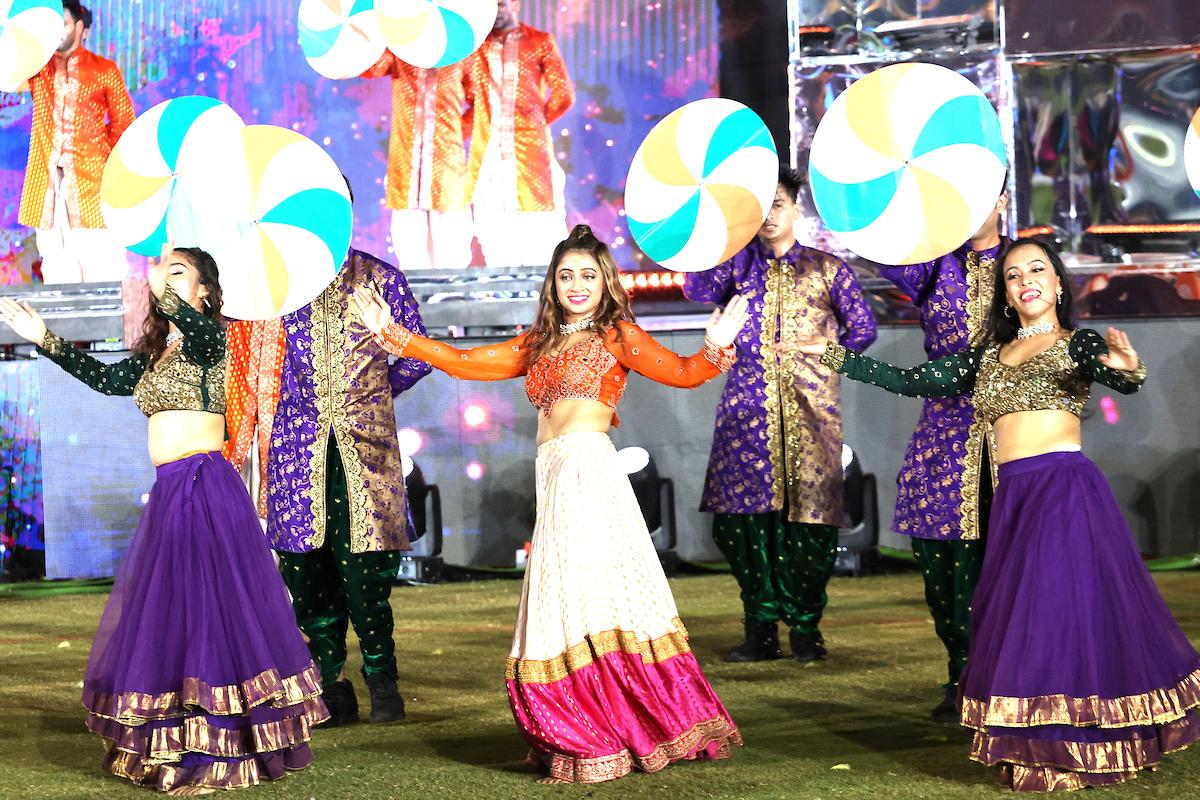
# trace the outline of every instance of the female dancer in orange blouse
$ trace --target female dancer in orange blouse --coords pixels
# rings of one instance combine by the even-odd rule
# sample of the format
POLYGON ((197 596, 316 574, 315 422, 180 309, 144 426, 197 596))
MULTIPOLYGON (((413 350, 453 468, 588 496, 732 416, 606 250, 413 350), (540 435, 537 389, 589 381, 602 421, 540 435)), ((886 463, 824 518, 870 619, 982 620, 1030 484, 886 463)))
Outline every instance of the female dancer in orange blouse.
POLYGON ((633 322, 628 300, 609 249, 581 224, 555 249, 542 289, 536 321, 529 332, 505 342, 464 351, 407 331, 395 323, 386 304, 372 291, 356 293, 355 305, 362 320, 394 354, 423 360, 459 379, 498 380, 525 375, 528 399, 540 410, 536 467, 537 519, 506 676, 511 707, 521 733, 531 747, 531 761, 549 771, 543 783, 596 782, 619 778, 636 768, 654 772, 679 759, 726 757, 741 735, 700 670, 628 480, 607 434, 631 369, 668 386, 695 387, 724 371, 732 362, 732 342, 746 319, 746 302, 738 296, 709 320, 703 352, 687 358, 671 353, 633 322))

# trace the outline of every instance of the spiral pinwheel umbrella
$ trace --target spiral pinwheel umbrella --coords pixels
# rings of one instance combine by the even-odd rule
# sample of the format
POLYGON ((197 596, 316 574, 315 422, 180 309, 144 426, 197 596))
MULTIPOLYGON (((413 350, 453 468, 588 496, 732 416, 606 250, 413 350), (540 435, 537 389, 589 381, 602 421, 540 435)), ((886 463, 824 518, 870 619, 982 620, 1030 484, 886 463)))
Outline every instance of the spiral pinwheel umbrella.
POLYGON ((973 235, 992 212, 1004 181, 1007 159, 998 116, 985 95, 966 78, 944 67, 921 63, 903 63, 882 68, 856 81, 833 102, 818 126, 810 149, 809 176, 813 200, 824 224, 850 250, 863 257, 884 264, 909 264, 932 260, 956 249, 973 235))
POLYGON ((298 29, 301 48, 308 62, 316 72, 328 78, 341 79, 356 77, 373 65, 386 49, 375 8, 375 0, 301 0, 298 10, 298 29))
POLYGON ((61 0, 0 0, 0 91, 14 92, 19 90, 26 81, 40 71, 52 57, 63 36, 64 14, 61 0))
POLYGON ((428 68, 449 66, 465 59, 478 49, 496 22, 497 3, 493 0, 374 0, 379 25, 387 46, 397 57, 414 66, 428 68))
POLYGON ((1185 167, 1189 182, 1195 193, 1200 197, 1200 109, 1197 109, 1191 120, 1185 135, 1184 154, 1185 167))
POLYGON ((193 95, 163 101, 137 117, 122 135, 107 160, 101 182, 100 202, 105 224, 125 247, 144 256, 157 256, 168 239, 181 244, 204 237, 196 229, 196 208, 229 181, 236 181, 235 163, 222 155, 239 149, 243 122, 232 109, 212 98, 193 95))
POLYGON ((204 248, 215 257, 219 268, 226 315, 239 319, 270 319, 293 311, 312 301, 339 272, 351 239, 352 214, 348 188, 336 163, 320 146, 291 129, 265 125, 247 126, 231 108, 210 97, 188 96, 165 101, 139 116, 120 138, 107 162, 101 184, 101 206, 106 224, 126 247, 142 255, 157 256, 165 242, 204 248))
POLYGON ((687 104, 668 115, 651 130, 634 156, 626 181, 625 212, 633 238, 649 258, 668 269, 684 272, 706 270, 730 258, 756 235, 770 208, 778 181, 778 157, 771 135, 762 120, 750 109, 734 100, 709 98, 687 104))

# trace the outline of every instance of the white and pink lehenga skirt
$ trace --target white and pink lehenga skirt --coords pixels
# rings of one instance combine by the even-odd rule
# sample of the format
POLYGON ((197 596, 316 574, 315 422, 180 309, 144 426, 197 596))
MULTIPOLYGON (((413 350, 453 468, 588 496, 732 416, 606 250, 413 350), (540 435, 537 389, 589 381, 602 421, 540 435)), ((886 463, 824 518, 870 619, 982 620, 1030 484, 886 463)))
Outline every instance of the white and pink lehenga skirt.
POLYGON ((513 715, 536 760, 547 768, 551 777, 567 781, 598 782, 618 778, 637 768, 652 773, 677 760, 727 758, 731 744, 742 743, 736 727, 698 665, 628 479, 618 462, 613 444, 606 433, 579 432, 562 435, 539 446, 537 453, 537 519, 506 677, 513 715))

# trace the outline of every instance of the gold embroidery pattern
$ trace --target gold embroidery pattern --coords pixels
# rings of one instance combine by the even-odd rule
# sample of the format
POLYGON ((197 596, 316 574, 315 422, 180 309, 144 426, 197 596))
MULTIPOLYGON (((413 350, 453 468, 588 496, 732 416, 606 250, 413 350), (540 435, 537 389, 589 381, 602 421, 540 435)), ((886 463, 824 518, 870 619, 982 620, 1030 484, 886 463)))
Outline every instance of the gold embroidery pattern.
POLYGON ((596 660, 613 653, 635 654, 640 656, 645 664, 660 663, 682 654, 691 652, 688 643, 688 635, 680 617, 672 620, 674 631, 656 639, 650 640, 642 639, 636 633, 619 630, 612 630, 589 635, 584 641, 570 647, 561 655, 551 659, 536 661, 509 657, 506 662, 505 679, 522 684, 546 684, 563 680, 573 673, 590 665, 596 660))
POLYGON ((760 330, 759 357, 763 374, 767 445, 772 472, 770 492, 770 509, 782 510, 786 479, 780 420, 781 415, 779 360, 774 348, 776 342, 781 298, 781 274, 780 262, 775 259, 767 259, 768 266, 762 308, 763 319, 760 330))
POLYGON ((992 257, 980 258, 979 254, 972 250, 967 253, 965 266, 967 285, 967 298, 966 309, 968 342, 973 341, 984 325, 991 307, 994 291, 993 268, 996 260, 992 257))
POLYGON ((835 341, 830 340, 827 343, 825 352, 821 355, 821 363, 834 371, 841 372, 844 366, 847 354, 847 348, 835 341))
MULTIPOLYGON (((346 412, 349 395, 347 369, 350 335, 346 329, 349 316, 349 308, 341 286, 342 282, 360 273, 361 265, 352 262, 343 269, 343 274, 323 295, 326 305, 326 358, 329 364, 329 394, 324 399, 346 477, 348 509, 350 521, 350 552, 357 553, 378 549, 378 542, 374 547, 368 546, 367 509, 368 501, 362 461, 356 448, 349 416, 346 412)), ((397 480, 397 490, 403 498, 403 480, 397 480)))
POLYGON ((274 668, 236 685, 212 686, 195 678, 185 678, 182 690, 156 694, 129 692, 116 694, 98 693, 89 688, 84 689, 82 699, 83 706, 94 715, 111 719, 126 725, 140 724, 147 721, 185 716, 190 708, 200 708, 212 714, 223 715, 245 714, 250 708, 267 703, 274 707, 298 705, 321 694, 320 672, 311 662, 305 669, 293 676, 282 679, 274 668))
MULTIPOLYGON (((974 418, 968 430, 967 449, 962 459, 962 472, 959 510, 960 514, 960 538, 964 540, 978 540, 980 530, 979 505, 982 457, 984 447, 988 445, 987 438, 990 434, 990 427, 972 410, 974 418)), ((995 470, 994 459, 990 459, 993 465, 993 474, 995 470)))
MULTIPOLYGON (((250 758, 234 763, 222 761, 207 764, 199 768, 183 768, 170 764, 157 764, 149 763, 139 755, 119 750, 114 747, 106 754, 102 767, 115 776, 125 778, 141 786, 151 787, 164 793, 183 786, 217 789, 238 789, 255 785, 273 778, 261 770, 256 759, 250 758)), ((308 744, 303 744, 295 749, 303 752, 304 762, 299 764, 289 763, 289 769, 302 769, 312 762, 308 744)))
POLYGON ((647 756, 639 757, 626 750, 611 755, 589 759, 580 759, 557 753, 551 754, 531 753, 532 757, 548 765, 551 777, 570 782, 597 783, 619 778, 637 769, 650 773, 660 771, 672 762, 686 758, 716 742, 720 743, 714 759, 729 758, 731 745, 742 745, 742 739, 737 729, 726 720, 718 717, 700 722, 670 741, 660 744, 647 756))
POLYGON ((974 734, 970 756, 975 761, 991 766, 1002 763, 1015 767, 1035 770, 1034 774, 1021 776, 1026 779, 1048 779, 1053 783, 1066 782, 1070 788, 1077 788, 1097 781, 1087 781, 1086 775, 1124 775, 1131 778, 1138 771, 1156 765, 1159 755, 1183 749, 1196 740, 1195 724, 1190 719, 1180 719, 1162 726, 1155 737, 1144 739, 1130 734, 1129 738, 1117 741, 1091 743, 1087 742, 1038 740, 1011 734, 993 735, 985 731, 974 734), (1080 780, 1079 787, 1070 787, 1075 780, 1080 780), (1040 777, 1036 772, 1045 770, 1040 777))
POLYGON ((41 346, 48 355, 57 357, 61 356, 65 353, 67 346, 64 339, 47 328, 45 332, 41 346))
MULTIPOLYGON (((790 358, 778 358, 778 388, 783 420, 782 467, 786 482, 789 521, 810 524, 841 525, 843 517, 841 450, 843 434, 840 406, 840 376, 811 356, 798 354, 790 358)), ((794 265, 786 260, 780 262, 779 341, 790 342, 816 335, 833 341, 838 338, 838 322, 832 306, 832 291, 839 260, 818 251, 804 250, 794 265)))
POLYGON ((976 413, 990 423, 1007 414, 1030 410, 1065 410, 1079 417, 1090 396, 1091 381, 1080 373, 1071 358, 1068 338, 1061 338, 1050 347, 1017 366, 1004 365, 999 359, 1000 344, 990 345, 982 360, 974 394, 976 413))
POLYGON ((330 297, 333 287, 326 288, 310 305, 311 310, 309 326, 313 369, 314 397, 317 413, 316 433, 309 447, 309 465, 310 485, 301 491, 310 499, 311 536, 305 544, 315 550, 324 544, 326 532, 327 504, 326 491, 328 438, 327 434, 331 426, 330 400, 335 386, 341 386, 334 376, 334 365, 337 364, 337 373, 341 374, 340 351, 335 358, 328 342, 330 297))
POLYGON ((985 700, 963 697, 961 719, 963 726, 984 730, 989 726, 1024 727, 1051 725, 1096 726, 1108 728, 1167 723, 1184 717, 1191 709, 1200 707, 1200 668, 1173 686, 1145 693, 1112 698, 1089 697, 1077 698, 1061 694, 1026 698, 993 696, 985 700))
POLYGON ((249 740, 244 735, 247 731, 218 727, 201 715, 186 716, 173 725, 148 729, 141 726, 130 726, 102 716, 90 715, 86 723, 90 731, 110 741, 117 749, 142 755, 146 764, 161 764, 177 762, 184 753, 191 752, 229 758, 235 758, 287 749, 311 740, 311 726, 329 719, 329 713, 318 698, 304 700, 297 715, 280 720, 248 725, 249 740))
POLYGON ((139 409, 147 416, 165 410, 191 410, 222 414, 226 412, 226 374, 228 359, 227 355, 214 365, 206 368, 193 362, 185 356, 182 347, 177 347, 165 355, 155 366, 145 371, 134 388, 133 397, 139 409), (204 400, 206 392, 208 397, 207 407, 204 400))

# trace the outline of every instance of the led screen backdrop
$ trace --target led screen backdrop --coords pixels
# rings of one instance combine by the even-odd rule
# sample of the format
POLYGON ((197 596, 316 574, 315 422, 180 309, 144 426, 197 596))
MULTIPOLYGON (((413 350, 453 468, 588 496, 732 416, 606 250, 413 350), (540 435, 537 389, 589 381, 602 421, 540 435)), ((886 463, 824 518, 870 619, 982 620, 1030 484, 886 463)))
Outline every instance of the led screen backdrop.
MULTIPOLYGON (((264 123, 292 127, 323 145, 352 180, 356 196, 355 246, 383 255, 389 251, 387 214, 382 202, 391 103, 388 79, 331 81, 320 76, 306 63, 297 41, 295 0, 91 0, 96 20, 87 46, 119 64, 139 113, 165 99, 186 94, 211 95, 231 105, 248 124, 264 123)), ((675 0, 665 4, 632 0, 524 0, 521 21, 554 33, 576 89, 576 105, 553 126, 555 148, 567 177, 567 223, 586 222, 614 244, 618 261, 628 269, 638 264, 622 215, 623 181, 634 151, 653 124, 682 103, 717 94, 717 0, 675 0)), ((33 109, 29 94, 0 94, 0 283, 25 283, 33 260, 32 231, 16 224, 33 109)))

